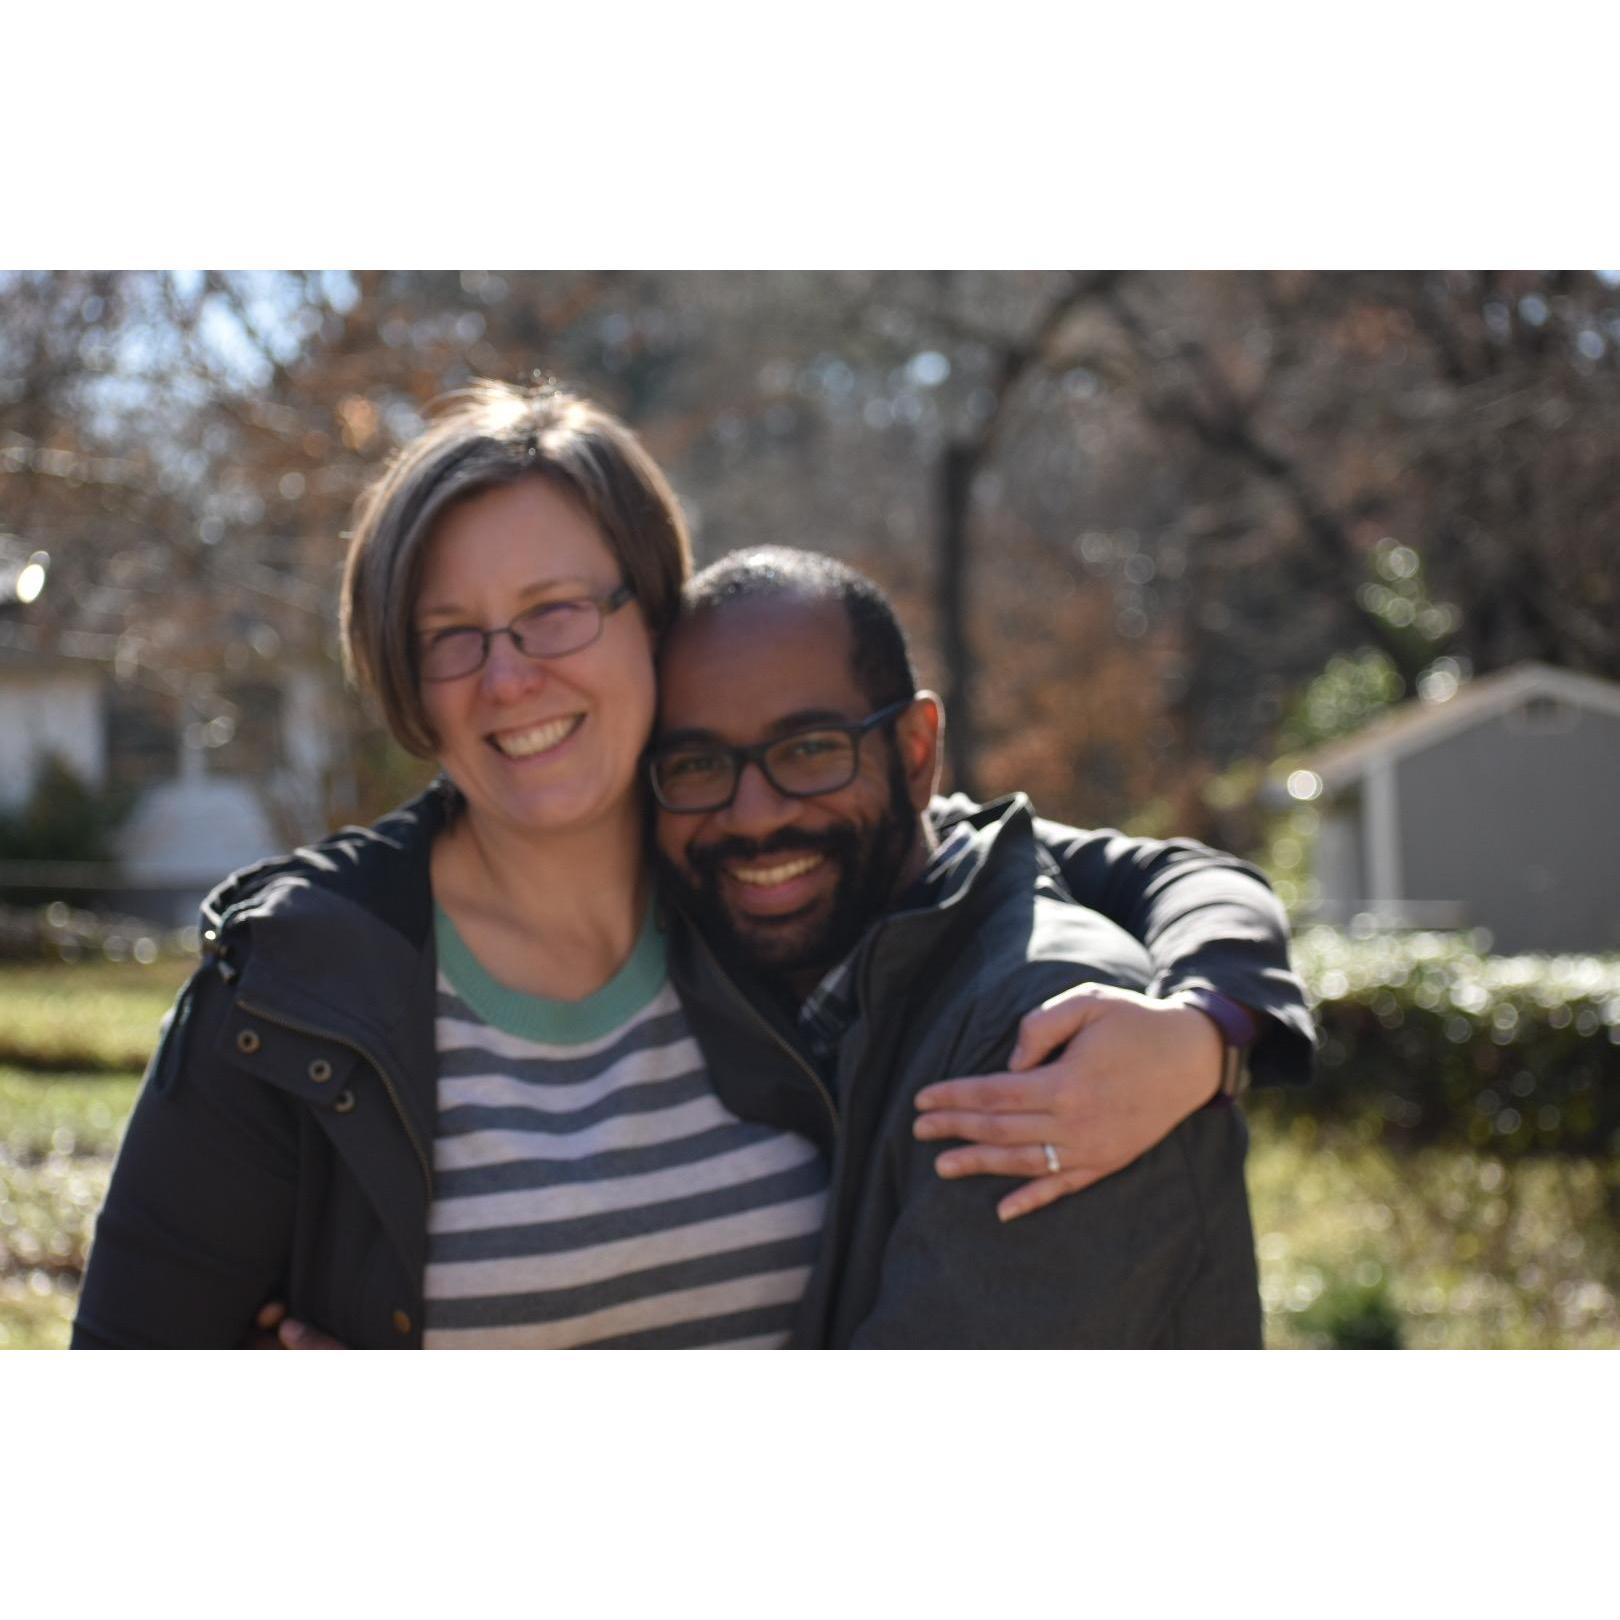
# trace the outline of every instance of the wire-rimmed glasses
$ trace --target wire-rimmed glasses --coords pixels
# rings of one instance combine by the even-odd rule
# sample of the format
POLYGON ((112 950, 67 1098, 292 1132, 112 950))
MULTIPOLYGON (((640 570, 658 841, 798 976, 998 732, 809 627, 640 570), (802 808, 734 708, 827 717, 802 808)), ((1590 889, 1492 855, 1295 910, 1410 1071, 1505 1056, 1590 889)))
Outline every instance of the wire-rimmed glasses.
POLYGON ((452 626, 417 633, 417 649, 420 678, 431 683, 471 676, 485 665, 493 639, 506 634, 523 656, 537 660, 561 657, 590 646, 601 636, 606 618, 634 598, 630 584, 621 582, 613 591, 597 596, 589 595, 542 603, 515 617, 507 626, 487 630, 474 626, 452 626))

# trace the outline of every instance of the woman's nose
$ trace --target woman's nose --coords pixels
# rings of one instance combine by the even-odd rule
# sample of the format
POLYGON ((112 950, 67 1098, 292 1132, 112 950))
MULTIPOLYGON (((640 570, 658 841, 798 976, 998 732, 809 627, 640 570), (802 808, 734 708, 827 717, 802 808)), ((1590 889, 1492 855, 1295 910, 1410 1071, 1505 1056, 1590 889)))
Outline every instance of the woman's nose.
POLYGON ((503 701, 528 692, 545 680, 547 672, 542 661, 531 658, 519 650, 511 633, 504 630, 493 633, 490 640, 485 663, 480 673, 483 689, 488 696, 503 701))

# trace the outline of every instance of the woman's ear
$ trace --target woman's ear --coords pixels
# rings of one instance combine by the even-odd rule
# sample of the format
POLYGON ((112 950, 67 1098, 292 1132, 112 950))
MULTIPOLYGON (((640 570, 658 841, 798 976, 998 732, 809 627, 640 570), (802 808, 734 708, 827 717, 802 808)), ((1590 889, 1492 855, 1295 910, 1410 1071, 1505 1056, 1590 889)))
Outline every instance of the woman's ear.
POLYGON ((942 768, 941 748, 944 732, 944 711, 941 699, 933 691, 923 690, 917 693, 912 704, 896 721, 896 735, 913 808, 922 813, 937 790, 942 768))

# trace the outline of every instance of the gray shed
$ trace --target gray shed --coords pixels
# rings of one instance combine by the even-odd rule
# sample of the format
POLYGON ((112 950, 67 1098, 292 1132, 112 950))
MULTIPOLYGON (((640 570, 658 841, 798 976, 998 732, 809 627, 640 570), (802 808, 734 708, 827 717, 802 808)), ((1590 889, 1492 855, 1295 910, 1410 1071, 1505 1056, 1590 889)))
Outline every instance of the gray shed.
POLYGON ((1538 664, 1526 664, 1463 685, 1447 701, 1406 703, 1351 737, 1317 751, 1288 777, 1295 798, 1316 799, 1321 818, 1315 854, 1320 920, 1341 924, 1362 913, 1389 927, 1486 927, 1498 953, 1620 951, 1620 685, 1538 664))

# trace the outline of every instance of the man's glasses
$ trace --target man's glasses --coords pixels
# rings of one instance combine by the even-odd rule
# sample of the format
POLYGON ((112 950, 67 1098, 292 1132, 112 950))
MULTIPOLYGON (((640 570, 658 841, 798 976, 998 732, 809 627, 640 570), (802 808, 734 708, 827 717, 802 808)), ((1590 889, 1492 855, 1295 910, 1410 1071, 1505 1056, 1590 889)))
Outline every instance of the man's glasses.
POLYGON ((603 596, 585 596, 541 604, 517 616, 507 626, 489 630, 465 625, 419 633, 417 643, 420 679, 430 682, 448 681, 474 674, 485 665, 493 639, 506 634, 521 654, 536 660, 560 657, 586 648, 601 636, 606 618, 634 598, 630 584, 624 583, 603 596))
POLYGON ((915 700, 908 697, 881 708, 858 723, 823 723, 750 747, 730 747, 722 744, 678 742, 654 750, 649 759, 649 775, 655 798, 664 809, 678 813, 700 813, 723 809, 734 799, 744 766, 754 762, 776 792, 789 797, 804 798, 835 792, 848 785, 858 772, 860 742, 868 732, 901 714, 915 700))

